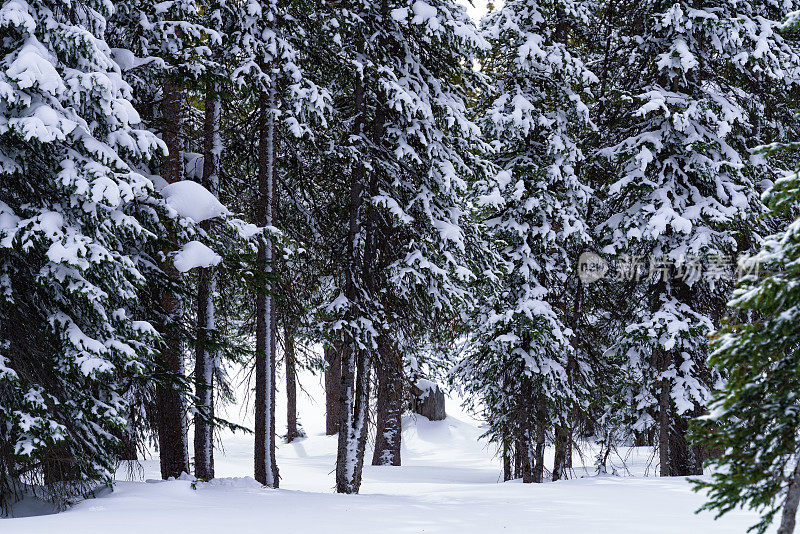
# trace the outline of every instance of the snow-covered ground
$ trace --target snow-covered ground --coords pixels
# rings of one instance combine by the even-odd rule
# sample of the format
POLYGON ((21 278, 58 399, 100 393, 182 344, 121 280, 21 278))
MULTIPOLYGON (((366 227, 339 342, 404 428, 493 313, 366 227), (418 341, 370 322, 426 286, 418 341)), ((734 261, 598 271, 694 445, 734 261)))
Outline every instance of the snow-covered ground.
MULTIPOLYGON (((715 522, 709 513, 693 514, 703 501, 683 478, 643 477, 642 473, 654 471, 648 449, 625 451, 626 458, 616 458, 614 462, 622 476, 593 477, 589 471, 577 470, 572 480, 541 484, 502 483, 500 463, 492 448, 480 439, 481 425, 448 399, 448 418, 440 423, 409 416, 404 419, 402 467, 366 467, 361 495, 338 495, 333 492, 336 436, 324 436, 324 402, 318 377, 305 376, 301 383, 308 393, 300 393, 299 416, 309 437, 292 444, 281 444, 278 453, 282 489, 264 489, 252 479, 252 436, 226 434, 221 442, 225 450, 216 451, 216 480, 193 487, 191 481, 159 481, 157 457, 146 461, 132 478, 123 466, 114 493, 85 501, 60 514, 0 520, 0 532, 32 534, 71 533, 136 534, 236 534, 274 532, 297 533, 498 533, 742 533, 757 520, 754 514, 737 511, 715 522)), ((279 406, 278 421, 285 421, 285 407, 279 406)), ((229 414, 247 424, 249 419, 237 413, 229 414)))

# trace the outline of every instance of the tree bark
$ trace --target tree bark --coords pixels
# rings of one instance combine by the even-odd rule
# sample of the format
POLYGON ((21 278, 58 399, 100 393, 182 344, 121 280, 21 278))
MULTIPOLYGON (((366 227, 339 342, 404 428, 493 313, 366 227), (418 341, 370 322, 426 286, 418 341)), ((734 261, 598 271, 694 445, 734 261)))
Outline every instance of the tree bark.
POLYGON ((376 419, 376 433, 375 446, 372 465, 401 466, 402 411, 403 389, 403 372, 402 357, 395 342, 386 336, 381 336, 378 341, 378 348, 381 361, 376 367, 378 382, 376 419))
POLYGON ((336 342, 334 346, 326 345, 324 349, 325 367, 326 416, 326 435, 333 435, 338 433, 341 420, 341 414, 342 354, 342 348, 341 343, 336 342))
POLYGON ((800 502, 800 459, 798 459, 790 481, 782 513, 781 522, 777 534, 792 534, 795 529, 796 518, 798 506, 800 502))
POLYGON ((514 442, 513 452, 514 468, 514 479, 524 479, 526 470, 528 466, 527 459, 528 451, 528 447, 524 440, 518 437, 514 442))
MULTIPOLYGON (((671 455, 670 446, 671 404, 669 385, 667 378, 662 378, 660 382, 658 423, 659 448, 660 476, 672 476, 671 455)), ((667 357, 665 351, 659 351, 655 356, 658 363, 658 368, 660 372, 664 372, 667 366, 666 361, 667 357)))
MULTIPOLYGON (((341 493, 357 493, 360 487, 368 422, 368 409, 371 363, 367 351, 361 348, 351 327, 343 330, 344 353, 342 359, 341 404, 341 418, 338 439, 336 474, 336 492, 341 493)), ((350 178, 350 197, 346 270, 345 295, 349 302, 348 318, 351 325, 360 311, 362 298, 357 278, 359 271, 364 277, 359 265, 359 250, 362 230, 360 220, 363 205, 364 167, 360 162, 354 162, 350 178)), ((363 132, 364 110, 364 81, 358 73, 354 86, 354 101, 355 117, 352 135, 360 137, 363 132)), ((359 50, 363 53, 364 44, 360 43, 359 50)))
POLYGON ((539 400, 536 413, 536 417, 535 430, 536 430, 533 469, 533 482, 538 483, 542 483, 544 479, 544 456, 546 436, 546 409, 542 400, 539 400))
MULTIPOLYGON (((178 477, 183 473, 189 471, 183 396, 174 386, 162 383, 157 386, 156 396, 158 441, 161 473, 163 479, 178 477)), ((183 90, 168 80, 163 83, 162 113, 163 123, 162 137, 169 151, 162 165, 162 176, 167 182, 172 183, 182 180, 184 175, 182 151, 183 90)), ((161 356, 167 372, 178 377, 184 377, 184 367, 181 346, 180 321, 182 314, 182 305, 174 293, 166 291, 161 296, 161 304, 165 319, 162 330, 164 345, 161 356)), ((170 262, 163 267, 169 276, 176 278, 180 275, 170 262)))
MULTIPOLYGON (((213 436, 214 396, 214 376, 216 364, 216 353, 211 347, 214 343, 215 317, 214 293, 216 286, 215 274, 213 268, 204 268, 199 271, 197 303, 197 344, 195 354, 195 394, 197 398, 197 412, 194 419, 194 427, 195 477, 205 480, 214 479, 213 436)), ((204 127, 204 149, 203 184, 213 195, 218 196, 218 169, 221 152, 221 142, 219 129, 220 105, 214 80, 208 80, 206 89, 204 127)), ((202 223, 205 230, 210 230, 209 222, 202 223)))
MULTIPOLYGON (((255 479, 268 487, 277 488, 279 484, 279 477, 275 454, 275 344, 276 316, 273 296, 260 291, 256 299, 257 314, 256 337, 255 448, 255 479)), ((271 88, 267 94, 262 94, 260 100, 258 166, 258 186, 259 194, 257 224, 263 227, 272 225, 275 206, 275 129, 274 116, 276 93, 275 88, 271 88)), ((265 280, 271 278, 273 257, 273 246, 271 237, 266 236, 258 248, 258 266, 265 280)), ((269 291, 272 285, 267 281, 269 291)))
POLYGON ((512 480, 513 476, 512 469, 512 452, 510 449, 508 441, 508 436, 504 436, 502 446, 503 470, 503 478, 504 482, 507 481, 512 480))
POLYGON ((566 425, 559 425, 555 430, 555 449, 554 464, 552 476, 553 481, 567 478, 567 455, 571 454, 571 449, 569 435, 566 425))
POLYGON ((297 420, 296 376, 295 344, 294 331, 291 326, 286 326, 284 330, 285 342, 285 361, 286 381, 287 403, 287 442, 291 442, 296 438, 301 437, 301 433, 298 431, 297 420))

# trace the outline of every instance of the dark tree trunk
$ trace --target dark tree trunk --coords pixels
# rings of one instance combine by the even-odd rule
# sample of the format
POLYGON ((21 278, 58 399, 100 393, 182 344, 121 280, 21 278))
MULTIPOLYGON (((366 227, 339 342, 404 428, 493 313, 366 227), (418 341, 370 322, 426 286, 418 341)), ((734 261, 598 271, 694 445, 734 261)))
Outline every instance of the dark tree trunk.
POLYGON ((800 502, 800 460, 798 460, 789 483, 787 494, 782 513, 781 521, 777 534, 792 534, 795 529, 796 518, 798 506, 800 502))
POLYGON ((376 421, 376 433, 375 446, 372 465, 401 466, 402 409, 403 391, 403 372, 402 357, 395 343, 386 336, 381 336, 378 342, 378 348, 381 361, 376 367, 378 382, 376 421))
MULTIPOLYGON (((197 302, 197 344, 195 354, 195 394, 197 398, 197 412, 194 418, 194 451, 195 477, 208 481, 214 477, 213 437, 214 395, 215 353, 212 347, 214 342, 215 318, 214 296, 215 288, 215 276, 213 268, 204 268, 199 271, 197 302)), ((213 81, 207 81, 206 104, 204 122, 204 153, 203 184, 213 195, 218 196, 218 169, 221 146, 219 127, 220 104, 213 81)), ((209 230, 209 222, 203 222, 204 229, 209 230)))
POLYGON ((337 454, 336 477, 336 489, 338 493, 358 493, 361 482, 367 434, 371 362, 366 351, 358 350, 354 341, 348 344, 342 371, 342 417, 340 427, 337 454))
MULTIPOLYGON (((158 443, 162 478, 178 477, 183 473, 189 471, 183 397, 180 391, 171 385, 162 383, 157 386, 156 396, 158 443)), ((168 80, 163 84, 162 114, 163 124, 162 137, 169 152, 162 165, 162 176, 169 184, 183 180, 182 138, 183 104, 183 90, 168 80)), ((166 372, 178 377, 184 377, 184 368, 181 347, 180 323, 182 312, 180 301, 173 293, 166 291, 161 295, 161 306, 166 318, 162 330, 164 346, 161 355, 166 372)), ((163 267, 169 275, 175 278, 179 276, 173 265, 169 263, 163 267)))
POLYGON ((509 446, 508 436, 504 436, 503 441, 502 447, 503 469, 503 478, 504 482, 507 481, 512 480, 513 476, 512 467, 512 451, 509 446))
POLYGON ((544 479, 544 456, 546 436, 546 410, 541 399, 537 407, 535 429, 535 445, 533 463, 533 482, 538 483, 542 483, 544 479))
POLYGON ((286 381, 287 403, 287 442, 291 442, 296 438, 301 437, 301 433, 298 431, 297 418, 296 376, 295 347, 294 331, 292 327, 287 326, 284 330, 285 340, 285 361, 286 381))
POLYGON ((414 411, 420 415, 427 417, 431 421, 441 421, 446 419, 445 398, 444 392, 438 385, 434 384, 428 389, 424 391, 419 395, 414 397, 413 406, 414 411))
POLYGON ((530 429, 524 433, 525 437, 519 443, 522 466, 520 475, 523 483, 531 483, 535 482, 535 451, 530 429))
POLYGON ((123 434, 121 440, 120 456, 119 459, 125 461, 136 461, 138 458, 138 454, 135 436, 127 430, 123 434))
POLYGON ((341 343, 337 342, 334 346, 326 345, 324 349, 325 365, 326 418, 326 435, 333 435, 338 433, 341 422, 341 413, 342 401, 341 396, 342 374, 342 350, 341 343))
POLYGON ((571 454, 571 446, 569 436, 569 432, 565 425, 560 425, 555 430, 555 449, 554 464, 552 476, 553 481, 567 478, 567 456, 571 454))
MULTIPOLYGON (((273 296, 259 292, 256 299, 257 314, 256 345, 255 438, 255 479, 268 487, 278 488, 279 477, 275 454, 276 437, 275 426, 275 344, 276 315, 273 296)), ((273 225, 275 202, 275 133, 274 114, 276 94, 273 88, 268 94, 262 94, 260 101, 258 165, 258 186, 259 194, 257 222, 260 227, 273 225)), ((271 278, 273 258, 272 238, 266 237, 260 245, 258 252, 258 266, 265 280, 271 278)))

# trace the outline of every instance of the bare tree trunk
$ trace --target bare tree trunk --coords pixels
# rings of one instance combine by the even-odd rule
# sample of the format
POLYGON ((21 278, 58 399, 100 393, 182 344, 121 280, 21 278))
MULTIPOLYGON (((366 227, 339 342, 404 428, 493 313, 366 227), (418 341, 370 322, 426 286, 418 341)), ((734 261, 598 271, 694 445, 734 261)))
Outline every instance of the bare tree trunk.
MULTIPOLYGON (((275 426, 275 342, 276 316, 273 296, 260 292, 257 296, 256 356, 255 429, 255 479, 268 487, 278 488, 279 477, 275 454, 276 437, 275 426)), ((258 187, 259 191, 258 214, 258 226, 271 226, 273 222, 275 203, 275 132, 274 115, 276 95, 275 89, 271 88, 268 94, 262 94, 260 101, 258 187)), ((258 266, 266 280, 272 275, 273 246, 271 237, 265 237, 258 249, 258 266)))
MULTIPOLYGON (((161 474, 163 478, 178 477, 183 473, 189 471, 183 397, 180 391, 167 384, 159 384, 156 392, 158 440, 161 474)), ((182 139, 183 103, 183 90, 168 80, 163 84, 162 112, 163 124, 162 137, 169 152, 162 166, 162 177, 171 184, 183 179, 182 139)), ((163 329, 164 347, 161 354, 167 372, 179 377, 184 377, 183 357, 181 350, 180 322, 182 314, 182 305, 175 295, 168 291, 161 294, 161 303, 165 318, 163 329)), ((163 268, 169 275, 175 278, 179 276, 173 265, 167 264, 163 268)))
MULTIPOLYGON (((667 379, 662 378, 660 385, 659 397, 658 430, 660 473, 661 476, 671 476, 672 472, 670 442, 671 408, 669 384, 667 379)), ((666 360, 667 356, 664 351, 659 351, 655 356, 658 365, 658 369, 662 372, 666 370, 666 360)))
POLYGON ((290 325, 284 328, 286 386, 287 400, 287 442, 292 442, 295 438, 302 437, 298 430, 297 421, 296 374, 295 347, 294 330, 290 325))
POLYGON ((531 483, 535 482, 535 451, 533 445, 532 433, 529 428, 525 433, 525 438, 518 443, 521 449, 520 453, 522 462, 522 469, 521 476, 523 483, 531 483))
POLYGON ((403 389, 403 372, 402 357, 394 341, 387 336, 381 336, 378 341, 381 360, 380 364, 376 366, 378 381, 375 446, 372 465, 401 466, 402 411, 403 389))
POLYGON ((798 506, 800 502, 800 459, 798 459, 789 484, 780 524, 777 534, 792 534, 795 529, 796 518, 798 506))
MULTIPOLYGON (((213 268, 204 268, 199 271, 197 306, 197 344, 195 354, 195 392, 198 410, 194 419, 194 451, 195 477, 207 480, 214 479, 213 434, 214 396, 214 376, 216 364, 216 353, 210 346, 215 342, 215 315, 214 294, 216 286, 215 274, 213 268)), ((220 122, 220 104, 214 80, 209 80, 207 84, 205 104, 204 131, 204 151, 203 184, 213 195, 218 196, 218 170, 221 153, 220 122)), ((209 229, 208 222, 204 222, 205 230, 209 229)))
POLYGON ((325 367, 326 416, 326 435, 333 435, 338 433, 341 420, 341 395, 342 373, 342 351, 341 342, 336 342, 334 346, 326 345, 324 349, 325 367))
POLYGON ((512 460, 511 456, 512 452, 509 447, 508 436, 504 436, 503 439, 502 449, 503 465, 503 478, 504 482, 507 481, 512 480, 512 460))
POLYGON ((555 430, 555 449, 554 464, 552 476, 552 480, 556 481, 566 477, 567 463, 567 455, 571 453, 571 448, 569 440, 569 433, 565 425, 560 425, 555 430))
POLYGON ((514 455, 513 459, 514 461, 514 478, 517 479, 525 478, 525 474, 527 467, 528 446, 525 441, 517 437, 514 442, 514 449, 513 447, 514 455))
POLYGON ((544 479, 544 455, 546 435, 546 410, 543 404, 543 400, 539 399, 537 408, 535 428, 536 432, 535 440, 534 461, 533 483, 542 483, 544 479))

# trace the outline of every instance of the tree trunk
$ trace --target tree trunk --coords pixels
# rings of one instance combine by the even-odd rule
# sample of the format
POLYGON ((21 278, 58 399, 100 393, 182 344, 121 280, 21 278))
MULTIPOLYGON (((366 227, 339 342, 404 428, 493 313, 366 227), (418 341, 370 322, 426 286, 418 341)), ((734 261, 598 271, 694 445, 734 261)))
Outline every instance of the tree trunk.
MULTIPOLYGON (((213 268, 204 268, 199 271, 197 305, 197 343, 195 355, 195 392, 197 399, 197 412, 194 419, 194 427, 195 477, 207 480, 214 478, 213 435, 214 398, 214 375, 216 364, 216 354, 212 347, 214 342, 215 316, 214 294, 216 286, 215 274, 213 268)), ((218 169, 221 152, 221 142, 219 129, 220 105, 214 81, 208 80, 206 92, 204 124, 204 151, 203 184, 213 195, 218 196, 218 169)), ((203 222, 204 230, 210 230, 209 222, 203 222)))
POLYGON ((285 340, 285 360, 286 382, 287 404, 287 442, 291 442, 296 438, 301 437, 301 433, 298 431, 297 420, 296 380, 295 344, 293 327, 286 326, 284 330, 285 340))
MULTIPOLYGON (((671 410, 669 383, 666 378, 662 378, 660 383, 658 420, 659 424, 658 432, 659 440, 659 450, 660 476, 671 476, 672 474, 670 442, 671 410)), ((666 353, 660 350, 655 356, 658 362, 658 369, 663 373, 666 369, 666 353)))
POLYGON ((513 450, 514 454, 514 479, 524 479, 527 466, 528 447, 524 440, 517 437, 514 442, 514 446, 513 450))
POLYGON ((504 482, 507 481, 512 480, 513 476, 512 471, 512 451, 510 450, 508 436, 504 436, 502 446, 503 468, 503 478, 504 482))
MULTIPOLYGON (((256 340, 255 445, 255 479, 268 487, 277 488, 280 483, 275 455, 275 342, 276 316, 273 296, 260 291, 256 299, 257 312, 256 340)), ((276 95, 275 89, 271 88, 268 94, 262 94, 260 100, 258 166, 258 184, 259 194, 257 224, 263 227, 272 225, 275 205, 275 132, 274 115, 276 95)), ((258 266, 266 281, 272 276, 273 246, 271 237, 266 236, 258 248, 258 266)), ((272 288, 268 281, 268 291, 272 288)))
MULTIPOLYGON (((357 493, 360 487, 368 422, 368 410, 371 363, 367 351, 360 348, 354 332, 348 327, 343 330, 344 353, 342 359, 341 404, 341 418, 338 440, 336 474, 336 492, 341 493, 357 493)), ((348 318, 351 324, 360 312, 362 298, 357 276, 360 271, 359 266, 359 250, 362 230, 360 220, 363 205, 364 167, 360 162, 355 162, 351 174, 345 294, 349 302, 348 318)), ((354 86, 354 99, 355 117, 352 134, 359 137, 363 134, 364 109, 364 82, 358 73, 354 86)), ((360 43, 359 50, 363 53, 364 44, 360 43)))
POLYGON ((402 411, 403 389, 403 372, 402 357, 395 342, 386 336, 381 336, 378 341, 381 361, 376 367, 378 381, 375 448, 372 465, 401 466, 402 411))
POLYGON ((522 465, 521 474, 522 482, 527 484, 535 482, 535 452, 532 437, 532 433, 529 428, 524 435, 525 437, 518 444, 521 450, 520 453, 522 465))
POLYGON ((552 476, 553 481, 567 478, 567 456, 571 454, 571 449, 569 435, 566 425, 560 425, 555 430, 555 449, 554 464, 552 476))
MULTIPOLYGON (((158 441, 161 473, 163 479, 178 477, 183 473, 189 471, 183 396, 174 386, 162 383, 157 386, 156 396, 158 441)), ((162 177, 171 184, 183 179, 182 140, 183 90, 168 80, 163 84, 162 114, 163 124, 162 137, 169 152, 162 165, 162 177)), ((166 371, 178 377, 184 377, 183 357, 181 351, 180 323, 182 314, 182 305, 174 293, 166 291, 161 296, 161 306, 166 318, 162 329, 164 345, 161 355, 166 371)), ((179 274, 170 262, 163 269, 172 277, 177 278, 179 274)))
POLYGON ((326 418, 326 435, 333 435, 338 433, 341 420, 341 410, 342 402, 341 395, 342 373, 342 347, 340 342, 336 342, 334 346, 326 345, 324 349, 325 365, 326 418))
POLYGON ((795 529, 796 518, 798 506, 800 502, 800 460, 799 458, 790 481, 782 513, 781 522, 777 534, 792 534, 795 529))
POLYGON ((546 436, 546 410, 541 399, 539 400, 536 415, 536 423, 535 427, 536 431, 533 470, 533 482, 538 483, 542 483, 544 479, 544 456, 546 436))

